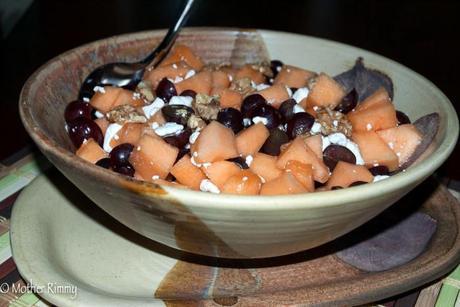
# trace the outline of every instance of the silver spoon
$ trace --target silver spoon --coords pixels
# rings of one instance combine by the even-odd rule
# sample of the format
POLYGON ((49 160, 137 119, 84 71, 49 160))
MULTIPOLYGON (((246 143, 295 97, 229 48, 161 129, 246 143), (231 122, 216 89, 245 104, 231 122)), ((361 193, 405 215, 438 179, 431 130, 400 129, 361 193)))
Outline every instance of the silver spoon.
POLYGON ((183 25, 189 17, 194 0, 187 0, 181 14, 174 25, 170 27, 166 35, 159 45, 146 57, 141 61, 133 63, 120 62, 105 64, 97 68, 88 75, 81 86, 79 94, 79 100, 85 100, 91 98, 94 93, 94 86, 109 85, 131 89, 134 89, 141 80, 145 70, 149 66, 156 67, 164 58, 169 52, 183 25))

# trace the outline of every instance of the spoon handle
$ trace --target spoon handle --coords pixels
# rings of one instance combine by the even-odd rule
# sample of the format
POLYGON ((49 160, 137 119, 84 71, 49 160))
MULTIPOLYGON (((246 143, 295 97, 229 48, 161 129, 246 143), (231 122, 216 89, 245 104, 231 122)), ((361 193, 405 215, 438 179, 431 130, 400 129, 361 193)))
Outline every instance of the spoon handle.
POLYGON ((146 65, 150 63, 151 66, 156 67, 164 58, 167 55, 175 41, 179 32, 183 25, 187 20, 190 14, 191 9, 195 0, 187 0, 181 14, 174 25, 168 29, 168 31, 166 35, 159 45, 155 49, 152 53, 151 53, 144 59, 139 63, 146 65))

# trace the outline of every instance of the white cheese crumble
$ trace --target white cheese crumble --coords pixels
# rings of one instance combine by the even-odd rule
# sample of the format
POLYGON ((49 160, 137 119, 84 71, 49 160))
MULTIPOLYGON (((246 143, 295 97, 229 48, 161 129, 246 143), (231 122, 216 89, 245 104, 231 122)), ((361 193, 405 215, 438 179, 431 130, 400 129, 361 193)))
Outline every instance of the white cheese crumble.
POLYGON ((201 131, 197 130, 195 131, 191 134, 189 138, 189 142, 190 144, 194 144, 200 133, 200 132, 201 131))
POLYGON ((249 178, 246 176, 245 175, 242 179, 243 182, 247 181, 249 178))
POLYGON ((188 72, 185 74, 184 79, 187 79, 195 75, 196 74, 195 70, 191 69, 193 70, 186 71, 188 72))
POLYGON ((377 182, 388 178, 391 176, 385 175, 378 175, 374 177, 373 182, 377 182))
POLYGON ((300 105, 296 104, 295 106, 294 104, 293 113, 296 113, 305 112, 305 111, 300 105))
POLYGON ((316 121, 315 121, 310 131, 311 133, 316 134, 320 133, 321 131, 321 127, 322 127, 320 123, 316 121))
POLYGON ((171 82, 175 83, 175 84, 180 82, 184 80, 185 79, 179 76, 176 76, 174 80, 171 82))
POLYGON ((175 64, 172 64, 173 69, 178 69, 178 68, 177 64, 173 63, 175 64))
POLYGON ((163 136, 177 134, 183 130, 184 128, 184 126, 176 123, 174 122, 168 122, 163 125, 155 129, 155 133, 160 136, 163 136))
POLYGON ((371 131, 373 127, 372 124, 368 123, 367 122, 366 129, 367 131, 371 131))
POLYGON ((164 102, 162 99, 157 97, 151 104, 146 106, 142 107, 144 114, 147 118, 148 119, 150 118, 158 111, 163 107, 165 103, 164 102))
POLYGON ((101 112, 96 110, 94 113, 95 117, 99 119, 100 118, 102 118, 106 116, 101 112))
POLYGON ((291 89, 287 86, 285 86, 287 92, 289 97, 292 97, 292 93, 293 94, 291 89))
POLYGON ((232 75, 228 74, 228 78, 231 83, 233 80, 233 79, 232 75))
POLYGON ((201 181, 200 186, 200 190, 204 192, 209 192, 219 194, 220 192, 219 188, 215 185, 208 179, 205 179, 201 181))
POLYGON ((248 155, 245 159, 245 161, 248 167, 252 164, 253 158, 253 156, 252 155, 248 155))
POLYGON ((296 100, 297 103, 300 103, 303 99, 307 98, 309 93, 309 89, 306 87, 301 87, 303 88, 298 88, 292 96, 293 99, 296 100))
POLYGON ((389 142, 388 145, 390 149, 394 149, 394 143, 393 142, 389 142))
POLYGON ((118 132, 122 127, 122 125, 115 123, 113 123, 109 125, 108 126, 104 137, 103 148, 106 152, 110 152, 112 149, 112 147, 110 145, 112 139, 119 136, 116 135, 118 132))
POLYGON ((106 93, 105 88, 101 86, 95 86, 93 89, 94 92, 98 92, 104 94, 106 93))
POLYGON ((152 175, 152 180, 156 180, 160 178, 159 175, 154 175, 153 177, 152 175))
POLYGON ((153 122, 151 125, 151 127, 153 130, 157 129, 160 125, 156 122, 153 122))
POLYGON ((256 85, 256 87, 255 87, 257 91, 261 91, 265 89, 270 87, 270 85, 261 83, 261 84, 256 85))
POLYGON ((343 146, 347 148, 355 155, 356 159, 356 164, 359 165, 364 165, 364 161, 361 155, 358 145, 347 138, 344 134, 340 133, 333 133, 326 137, 322 136, 323 150, 324 151, 330 144, 334 144, 343 146))
POLYGON ((256 124, 260 122, 264 124, 265 126, 268 122, 268 119, 264 117, 262 117, 257 116, 253 118, 252 121, 255 125, 256 124))
POLYGON ((170 98, 169 105, 182 105, 186 106, 191 107, 192 105, 193 98, 189 96, 174 96, 170 98))
POLYGON ((243 124, 246 128, 247 127, 251 125, 251 120, 248 118, 244 118, 243 120, 243 124))

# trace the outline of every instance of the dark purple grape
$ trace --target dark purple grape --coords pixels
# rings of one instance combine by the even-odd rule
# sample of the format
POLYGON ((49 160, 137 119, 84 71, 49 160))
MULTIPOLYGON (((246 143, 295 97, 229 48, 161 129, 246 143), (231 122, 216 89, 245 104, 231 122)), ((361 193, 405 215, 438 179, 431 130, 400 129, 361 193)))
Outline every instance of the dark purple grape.
POLYGON ((243 125, 243 118, 241 113, 239 110, 232 108, 225 108, 220 110, 217 116, 217 121, 229 128, 232 129, 235 134, 239 132, 244 128, 243 125))
POLYGON ((409 118, 404 112, 397 110, 396 113, 397 118, 398 122, 398 125, 408 124, 412 123, 411 122, 409 118))
POLYGON ((265 125, 267 129, 273 129, 279 126, 281 122, 281 116, 277 109, 276 109, 270 105, 267 104, 265 105, 257 108, 252 111, 252 116, 251 118, 253 122, 256 117, 260 117, 261 119, 265 119, 265 120, 263 120, 265 125))
POLYGON ((176 96, 177 96, 177 92, 175 86, 171 81, 166 78, 163 78, 159 83, 156 89, 156 96, 164 100, 166 103, 170 101, 171 97, 176 96))
POLYGON ((187 148, 184 147, 180 148, 179 152, 176 158, 176 161, 175 162, 179 161, 181 158, 187 154, 190 154, 190 148, 187 148))
POLYGON ((329 170, 332 172, 338 162, 339 161, 343 161, 348 163, 355 164, 356 162, 356 158, 354 154, 346 147, 339 145, 333 144, 331 145, 330 145, 324 150, 323 155, 323 159, 324 163, 328 166, 329 170))
POLYGON ((129 162, 129 157, 134 148, 135 147, 131 144, 128 143, 124 143, 117 146, 112 149, 109 155, 112 167, 118 164, 123 164, 129 162))
POLYGON ((285 123, 286 122, 290 120, 291 120, 295 113, 294 112, 294 107, 297 103, 294 99, 290 98, 290 99, 285 100, 280 106, 278 110, 282 117, 285 123))
POLYGON ((113 171, 114 171, 123 175, 130 176, 128 177, 133 177, 135 172, 135 170, 133 166, 128 162, 121 164, 116 164, 112 166, 113 171))
POLYGON ((277 60, 272 60, 270 63, 271 69, 273 73, 273 78, 275 78, 281 69, 284 64, 281 61, 277 60))
POLYGON ((163 139, 169 144, 174 146, 180 149, 184 148, 185 146, 189 141, 190 136, 192 132, 190 131, 192 130, 187 128, 183 130, 178 134, 164 137, 163 139))
POLYGON ((249 167, 246 162, 242 157, 235 157, 237 158, 233 158, 226 160, 232 162, 233 162, 239 166, 240 168, 244 169, 248 169, 249 167))
POLYGON ((304 134, 310 131, 314 123, 315 119, 313 116, 308 113, 304 112, 298 112, 300 113, 295 113, 291 119, 287 123, 287 135, 292 139, 293 139, 297 136, 304 134))
POLYGON ((388 167, 383 165, 379 165, 371 168, 369 170, 373 176, 384 175, 389 175, 390 172, 389 171, 388 167))
POLYGON ((103 134, 99 126, 93 121, 87 118, 81 117, 72 121, 67 124, 69 136, 75 147, 79 148, 85 139, 86 140, 93 138, 102 148, 104 138, 103 134))
POLYGON ((92 119, 91 115, 93 110, 92 106, 88 103, 81 101, 77 100, 71 102, 66 106, 64 114, 65 120, 68 123, 76 119, 81 117, 86 118, 91 120, 92 119))
POLYGON ((270 155, 275 156, 279 155, 281 151, 280 150, 281 145, 285 144, 285 143, 289 142, 289 138, 287 134, 283 131, 277 128, 270 130, 270 134, 261 149, 262 152, 267 154, 270 155))
POLYGON ((189 118, 194 113, 193 109, 187 106, 183 105, 166 105, 160 109, 163 115, 167 122, 174 122, 181 125, 186 126, 189 118))
POLYGON ((244 118, 253 118, 252 114, 254 110, 262 107, 267 105, 267 103, 265 99, 262 95, 258 94, 254 94, 247 96, 243 101, 241 107, 241 112, 244 118))
POLYGON ((357 186, 369 183, 367 182, 361 181, 357 181, 352 183, 348 186, 351 187, 357 186))
POLYGON ((193 98, 194 99, 196 97, 197 93, 193 90, 187 89, 189 90, 185 90, 179 95, 182 96, 188 96, 193 98))
POLYGON ((340 186, 339 186, 334 186, 330 189, 333 190, 339 190, 344 188, 340 186))
POLYGON ((295 87, 290 87, 291 92, 294 93, 299 89, 295 87))
POLYGON ((111 165, 110 160, 110 158, 103 158, 99 160, 96 163, 96 165, 104 168, 109 169, 111 165))
POLYGON ((357 105, 358 99, 358 94, 354 87, 342 100, 340 103, 334 110, 346 114, 353 110, 357 105))

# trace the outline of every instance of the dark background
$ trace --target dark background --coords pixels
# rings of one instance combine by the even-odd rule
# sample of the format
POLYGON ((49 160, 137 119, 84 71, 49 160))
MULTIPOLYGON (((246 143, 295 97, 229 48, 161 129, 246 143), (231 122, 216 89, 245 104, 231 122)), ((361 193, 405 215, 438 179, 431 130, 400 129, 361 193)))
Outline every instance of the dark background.
MULTIPOLYGON (((460 28, 459 24, 460 0, 430 0, 408 1, 386 0, 319 0, 297 1, 290 0, 278 1, 244 0, 226 1, 196 0, 196 7, 187 25, 194 26, 229 26, 272 29, 299 33, 326 38, 357 46, 376 52, 399 62, 422 74, 436 84, 451 100, 459 111, 458 102, 460 98, 457 73, 460 68, 460 28)), ((17 104, 20 90, 27 77, 39 66, 49 59, 64 51, 90 41, 118 34, 150 29, 167 28, 173 20, 182 2, 178 0, 83 0, 79 1, 55 0, 28 0, 32 2, 12 26, 3 29, 0 52, 0 92, 0 128, 1 134, 0 161, 30 143, 18 117, 17 104)), ((458 147, 441 171, 453 178, 460 180, 460 169, 455 161, 460 151, 458 147)), ((16 0, 0 0, 6 6, 16 0)))

